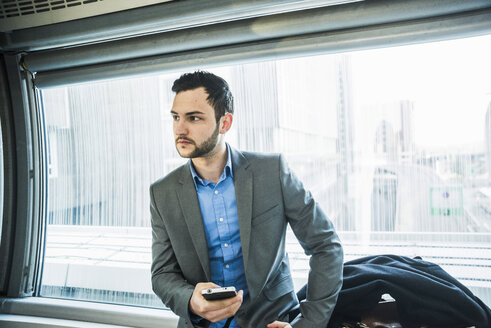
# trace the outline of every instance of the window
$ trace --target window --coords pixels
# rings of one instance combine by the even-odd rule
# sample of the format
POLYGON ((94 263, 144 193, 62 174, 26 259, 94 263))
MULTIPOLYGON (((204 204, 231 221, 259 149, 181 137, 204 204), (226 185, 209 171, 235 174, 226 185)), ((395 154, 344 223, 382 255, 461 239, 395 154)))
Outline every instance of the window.
MULTIPOLYGON (((267 61, 208 69, 229 81, 236 100, 234 128, 228 136, 228 142, 238 149, 285 153, 290 165, 333 221, 343 241, 347 260, 371 254, 392 253, 419 257, 437 263, 470 288, 489 305, 491 301, 491 242, 491 62, 490 35, 480 37, 374 50, 267 61)), ((48 223, 41 295, 161 307, 150 286, 151 240, 148 191, 149 184, 184 162, 174 149, 169 109, 173 98, 170 87, 179 74, 173 73, 41 89, 48 140, 50 174, 48 184, 48 223)), ((308 262, 292 235, 288 246, 297 287, 305 281, 308 262)))

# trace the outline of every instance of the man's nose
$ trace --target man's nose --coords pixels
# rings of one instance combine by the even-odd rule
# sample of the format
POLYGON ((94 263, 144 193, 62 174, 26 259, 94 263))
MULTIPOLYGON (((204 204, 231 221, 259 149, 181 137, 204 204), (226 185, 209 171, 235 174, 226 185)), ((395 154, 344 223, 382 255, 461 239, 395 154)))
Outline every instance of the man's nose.
POLYGON ((174 133, 177 135, 186 135, 188 131, 186 123, 184 120, 176 120, 178 121, 174 121, 174 133))

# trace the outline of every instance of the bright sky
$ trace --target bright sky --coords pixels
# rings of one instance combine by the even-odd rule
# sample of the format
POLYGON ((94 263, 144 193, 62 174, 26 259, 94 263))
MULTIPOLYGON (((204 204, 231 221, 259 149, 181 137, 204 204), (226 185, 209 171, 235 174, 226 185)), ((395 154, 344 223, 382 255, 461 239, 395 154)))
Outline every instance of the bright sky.
POLYGON ((487 107, 491 100, 491 35, 486 36, 449 41, 373 50, 353 53, 351 58, 355 93, 354 98, 358 106, 366 104, 381 103, 389 101, 409 100, 414 102, 415 141, 418 147, 440 147, 473 144, 478 144, 482 147, 484 139, 484 120, 487 107))

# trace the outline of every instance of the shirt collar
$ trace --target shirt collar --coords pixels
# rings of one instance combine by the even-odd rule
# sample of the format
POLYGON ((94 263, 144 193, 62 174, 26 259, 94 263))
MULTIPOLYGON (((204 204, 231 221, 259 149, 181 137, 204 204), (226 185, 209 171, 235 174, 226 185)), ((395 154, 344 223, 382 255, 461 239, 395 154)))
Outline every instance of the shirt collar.
MULTIPOLYGON (((217 184, 222 181, 226 179, 229 176, 233 178, 233 174, 231 156, 231 152, 230 147, 227 142, 226 147, 227 145, 227 162, 217 184)), ((199 183, 204 186, 206 186, 212 182, 210 182, 201 178, 197 173, 192 162, 192 160, 189 160, 189 166, 195 185, 196 187, 198 182, 199 183)))

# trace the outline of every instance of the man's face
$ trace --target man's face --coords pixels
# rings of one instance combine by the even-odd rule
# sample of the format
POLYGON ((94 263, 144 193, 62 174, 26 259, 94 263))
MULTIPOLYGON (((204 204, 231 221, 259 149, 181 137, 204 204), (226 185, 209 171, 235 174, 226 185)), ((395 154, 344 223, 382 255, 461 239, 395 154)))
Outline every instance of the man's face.
POLYGON ((218 142, 220 125, 216 122, 214 109, 207 101, 208 94, 203 87, 199 88, 180 92, 175 96, 171 112, 173 119, 173 126, 176 148, 181 157, 188 158, 206 157, 214 150, 218 142))

